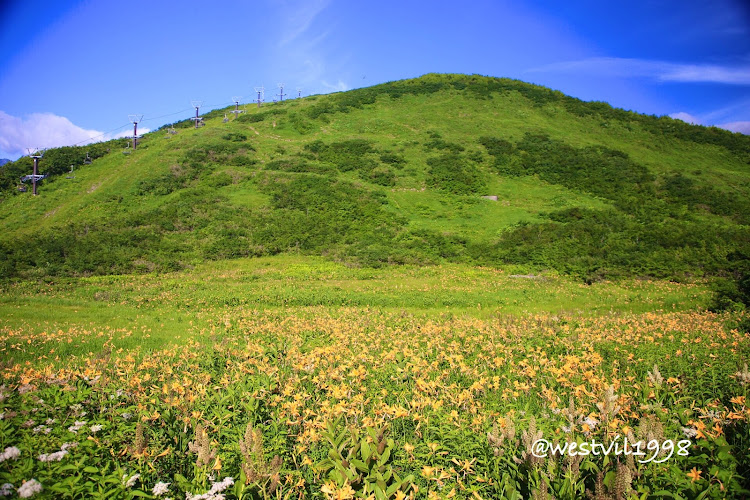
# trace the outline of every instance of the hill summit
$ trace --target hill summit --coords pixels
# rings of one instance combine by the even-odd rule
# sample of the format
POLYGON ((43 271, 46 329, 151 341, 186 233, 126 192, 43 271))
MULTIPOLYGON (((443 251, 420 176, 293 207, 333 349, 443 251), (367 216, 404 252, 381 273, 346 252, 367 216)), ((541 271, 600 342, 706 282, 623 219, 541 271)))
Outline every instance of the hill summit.
POLYGON ((489 266, 517 265, 530 270, 550 269, 589 280, 625 276, 676 277, 721 275, 731 269, 733 260, 750 254, 750 137, 661 117, 640 115, 597 102, 584 102, 549 89, 514 80, 480 76, 428 74, 422 77, 327 95, 247 106, 242 114, 233 115, 230 108, 211 111, 197 130, 188 119, 145 135, 133 152, 122 139, 83 147, 51 149, 40 162, 40 172, 50 174, 35 197, 17 190, 18 177, 31 171, 28 157, 5 165, 0 173, 0 277, 32 277, 165 271, 186 268, 202 261, 293 252, 322 255, 354 265, 420 264, 453 261, 489 266))

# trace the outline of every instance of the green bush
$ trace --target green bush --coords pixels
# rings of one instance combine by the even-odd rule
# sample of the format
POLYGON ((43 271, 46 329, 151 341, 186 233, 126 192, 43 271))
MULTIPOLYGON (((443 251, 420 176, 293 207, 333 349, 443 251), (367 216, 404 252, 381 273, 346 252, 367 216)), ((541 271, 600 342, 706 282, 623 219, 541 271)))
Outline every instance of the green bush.
POLYGON ((712 300, 711 309, 717 311, 736 309, 744 309, 750 306, 750 256, 741 250, 732 252, 727 257, 730 271, 730 275, 716 280, 713 285, 714 296, 712 300))
POLYGON ((370 173, 378 164, 373 157, 377 152, 373 146, 373 142, 362 139, 354 139, 350 140, 326 144, 319 140, 310 143, 305 146, 305 151, 314 155, 315 158, 321 162, 330 164, 342 172, 351 171, 359 171, 366 178, 370 173))
POLYGON ((475 166, 471 164, 462 156, 456 153, 447 153, 437 157, 431 157, 427 161, 429 168, 427 181, 429 186, 455 194, 467 195, 468 194, 476 194, 485 190, 486 183, 484 177, 479 169, 475 166))
POLYGON ((362 174, 363 179, 376 184, 384 186, 393 186, 396 182, 396 177, 394 171, 388 167, 380 166, 373 169, 367 174, 362 174))
POLYGON ((289 172, 306 172, 323 174, 330 173, 332 169, 323 165, 310 163, 299 157, 285 157, 280 159, 270 161, 266 163, 264 169, 269 170, 273 170, 289 172))

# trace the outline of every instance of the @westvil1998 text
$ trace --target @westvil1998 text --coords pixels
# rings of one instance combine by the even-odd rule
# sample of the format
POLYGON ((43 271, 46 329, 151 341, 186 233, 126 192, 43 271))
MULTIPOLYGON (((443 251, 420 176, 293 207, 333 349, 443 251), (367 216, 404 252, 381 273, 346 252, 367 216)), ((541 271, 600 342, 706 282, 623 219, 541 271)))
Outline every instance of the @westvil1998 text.
POLYGON ((670 459, 676 450, 678 456, 687 456, 692 442, 686 439, 675 442, 671 439, 660 442, 656 440, 631 442, 626 438, 620 443, 621 436, 617 434, 607 446, 594 440, 588 441, 573 441, 560 444, 554 444, 544 439, 538 439, 531 445, 531 452, 535 457, 542 458, 546 457, 550 454, 561 456, 566 454, 572 457, 579 455, 583 456, 592 455, 596 456, 603 455, 630 455, 638 457, 649 457, 645 459, 638 459, 638 463, 646 463, 650 462, 661 463, 670 459), (657 459, 658 455, 668 453, 663 458, 657 459))

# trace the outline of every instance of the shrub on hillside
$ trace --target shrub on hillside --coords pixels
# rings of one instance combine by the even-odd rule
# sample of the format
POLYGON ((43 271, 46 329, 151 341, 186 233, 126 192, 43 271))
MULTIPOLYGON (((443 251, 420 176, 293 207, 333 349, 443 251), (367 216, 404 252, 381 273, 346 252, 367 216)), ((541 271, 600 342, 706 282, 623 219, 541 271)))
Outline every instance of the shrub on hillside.
POLYGON ((465 195, 478 193, 484 191, 486 183, 481 171, 475 166, 470 163, 462 156, 456 153, 447 153, 440 156, 428 158, 427 163, 429 167, 427 182, 429 186, 455 194, 465 195))

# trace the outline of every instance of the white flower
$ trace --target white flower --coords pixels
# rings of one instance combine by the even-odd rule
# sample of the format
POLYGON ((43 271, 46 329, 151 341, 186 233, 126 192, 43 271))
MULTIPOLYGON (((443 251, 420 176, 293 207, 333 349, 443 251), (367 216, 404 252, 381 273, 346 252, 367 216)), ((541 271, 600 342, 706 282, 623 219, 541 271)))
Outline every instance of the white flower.
POLYGON ((0 496, 4 497, 12 495, 13 489, 14 491, 14 486, 10 483, 4 483, 0 488, 0 496))
POLYGON ((99 424, 97 424, 90 427, 90 429, 91 433, 94 434, 99 431, 103 428, 103 426, 99 424))
POLYGON ((75 448, 79 445, 78 444, 77 442, 66 442, 61 446, 61 450, 67 450, 75 448))
POLYGON ((693 438, 697 436, 697 430, 689 427, 682 427, 682 431, 684 435, 688 438, 693 438))
POLYGON ((121 415, 124 420, 129 420, 132 416, 132 414, 128 412, 125 412, 121 415))
POLYGON ((45 423, 47 424, 45 425, 51 425, 55 423, 56 423, 56 419, 50 418, 48 418, 45 423))
POLYGON ((217 483, 213 483, 210 491, 214 493, 223 491, 233 485, 234 481, 232 477, 228 477, 221 481, 217 483))
POLYGON ((0 463, 6 460, 17 459, 21 454, 20 450, 14 446, 10 446, 12 447, 7 447, 3 453, 0 453, 0 463))
POLYGON ((19 487, 17 491, 20 498, 27 498, 32 496, 37 493, 42 491, 42 485, 35 479, 31 479, 19 487))
POLYGON ((232 477, 228 477, 221 481, 212 483, 212 487, 207 493, 192 495, 189 493, 186 494, 186 500, 225 500, 225 495, 221 492, 228 488, 234 484, 234 480, 232 477))
POLYGON ((593 431, 598 424, 599 422, 595 419, 590 417, 586 417, 583 422, 585 424, 589 426, 590 430, 592 430, 593 431))
POLYGON ((28 392, 33 391, 34 387, 30 384, 24 384, 18 387, 18 391, 21 395, 28 392))
POLYGON ((69 427, 68 430, 69 431, 73 433, 77 433, 82 427, 86 425, 86 421, 75 421, 74 425, 69 427))
POLYGON ((68 454, 68 450, 63 450, 49 454, 41 454, 38 459, 43 462, 61 461, 64 456, 68 454))
POLYGON ((140 477, 141 475, 137 473, 133 475, 133 476, 126 480, 127 476, 127 474, 123 474, 123 482, 125 487, 130 488, 134 486, 140 477))
POLYGON ((154 496, 160 496, 168 491, 168 488, 171 483, 159 482, 153 487, 152 492, 154 496))

